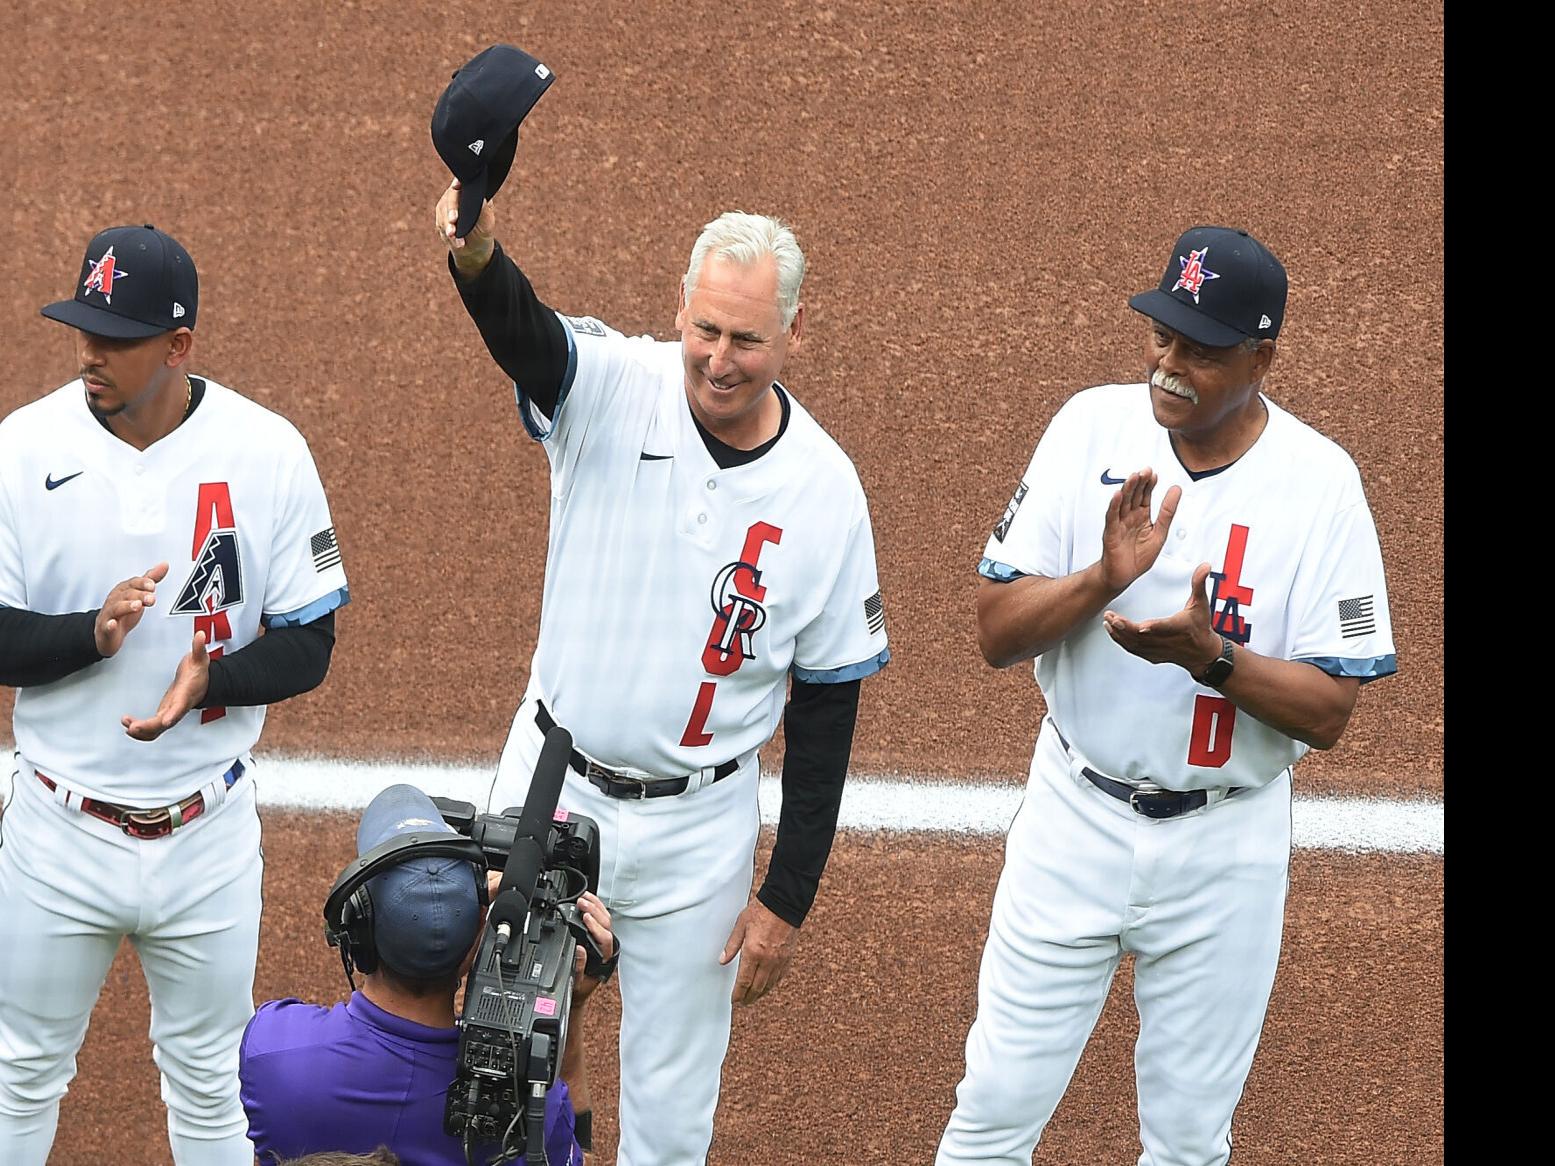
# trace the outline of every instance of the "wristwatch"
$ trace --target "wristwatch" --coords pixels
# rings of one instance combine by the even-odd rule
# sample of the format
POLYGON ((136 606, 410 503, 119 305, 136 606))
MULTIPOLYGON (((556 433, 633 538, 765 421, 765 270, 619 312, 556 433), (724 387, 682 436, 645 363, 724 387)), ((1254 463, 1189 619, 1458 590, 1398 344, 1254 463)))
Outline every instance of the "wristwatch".
POLYGON ((1234 668, 1234 641, 1227 636, 1221 634, 1221 654, 1199 674, 1191 677, 1197 683, 1208 687, 1217 688, 1223 685, 1230 676, 1234 668))

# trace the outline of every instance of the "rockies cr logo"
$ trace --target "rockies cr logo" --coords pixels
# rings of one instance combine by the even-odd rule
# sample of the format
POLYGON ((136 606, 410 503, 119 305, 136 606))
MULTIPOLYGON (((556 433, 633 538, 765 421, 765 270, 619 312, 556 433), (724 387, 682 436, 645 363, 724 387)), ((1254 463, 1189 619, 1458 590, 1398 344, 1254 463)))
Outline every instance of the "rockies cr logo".
POLYGON ((724 566, 716 576, 709 596, 716 618, 702 659, 709 674, 727 675, 738 669, 744 660, 757 658, 753 648, 752 634, 764 625, 767 619, 766 609, 751 596, 765 594, 760 582, 762 572, 751 563, 737 562, 724 566))
POLYGON ((741 558, 721 568, 714 579, 709 598, 715 615, 702 655, 702 662, 707 673, 714 676, 727 676, 737 671, 747 659, 757 659, 753 647, 753 636, 768 620, 763 602, 767 593, 758 564, 764 544, 781 542, 782 530, 762 521, 749 527, 741 558))

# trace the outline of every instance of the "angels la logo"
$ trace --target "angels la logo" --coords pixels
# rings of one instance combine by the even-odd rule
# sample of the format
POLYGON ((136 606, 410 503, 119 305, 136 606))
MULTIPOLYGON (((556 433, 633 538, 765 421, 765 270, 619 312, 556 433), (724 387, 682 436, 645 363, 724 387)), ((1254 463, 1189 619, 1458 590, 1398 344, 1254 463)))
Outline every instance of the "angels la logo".
POLYGON ((1230 530, 1223 568, 1218 572, 1211 572, 1209 579, 1211 584, 1210 601, 1211 623, 1215 631, 1245 645, 1250 641, 1252 626, 1241 610, 1253 601, 1254 589, 1242 583, 1241 576, 1250 528, 1239 524, 1233 524, 1230 530))
POLYGON ((211 529, 198 553, 193 569, 169 612, 173 615, 210 616, 243 603, 243 590, 240 548, 236 529, 211 529))
POLYGON ((106 302, 110 303, 115 279, 125 277, 128 273, 117 269, 113 248, 111 245, 99 260, 89 261, 90 269, 82 285, 85 291, 96 291, 103 295, 106 302))
POLYGON ((1206 269, 1203 264, 1208 251, 1208 247, 1198 250, 1191 250, 1188 258, 1178 257, 1182 270, 1180 277, 1171 290, 1175 291, 1181 289, 1188 290, 1197 305, 1201 288, 1206 281, 1219 278, 1219 275, 1206 269))

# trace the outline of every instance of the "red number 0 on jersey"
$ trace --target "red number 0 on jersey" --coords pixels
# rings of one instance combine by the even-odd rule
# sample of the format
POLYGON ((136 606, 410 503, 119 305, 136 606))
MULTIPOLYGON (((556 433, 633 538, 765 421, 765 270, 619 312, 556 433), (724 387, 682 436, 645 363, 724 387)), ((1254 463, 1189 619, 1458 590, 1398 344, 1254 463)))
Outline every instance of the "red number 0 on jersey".
POLYGON ((1230 760, 1232 737, 1237 707, 1228 699, 1200 694, 1195 697, 1193 722, 1187 764, 1200 767, 1217 768, 1224 766, 1230 760))
MULTIPOLYGON (((702 654, 704 669, 714 676, 726 676, 737 672, 747 658, 755 658, 749 647, 753 633, 765 622, 766 614, 761 605, 767 590, 760 582, 759 559, 766 543, 781 543, 782 529, 765 522, 756 522, 748 528, 740 559, 722 569, 715 580, 712 601, 715 617, 702 654)), ((710 743, 715 735, 706 729, 718 681, 700 682, 695 702, 680 742, 684 747, 700 747, 710 743)))

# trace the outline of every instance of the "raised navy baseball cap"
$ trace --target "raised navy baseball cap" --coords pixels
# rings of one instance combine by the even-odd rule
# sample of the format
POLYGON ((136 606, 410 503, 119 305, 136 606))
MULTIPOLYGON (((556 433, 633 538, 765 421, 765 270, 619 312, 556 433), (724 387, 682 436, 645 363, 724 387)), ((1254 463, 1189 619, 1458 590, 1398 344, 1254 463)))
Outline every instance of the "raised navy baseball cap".
MULTIPOLYGON (((377 875, 366 884, 372 901, 374 941, 380 960, 395 972, 415 978, 434 978, 454 973, 473 944, 482 918, 474 865, 465 860, 445 857, 408 858, 377 875)), ((357 835, 358 857, 392 838, 409 833, 456 833, 443 819, 428 794, 406 783, 387 787, 373 798, 362 814, 357 835)))
POLYGON ((182 327, 194 328, 198 303, 198 279, 195 265, 185 249, 169 235, 150 225, 122 226, 103 230, 89 242, 73 298, 42 307, 41 315, 92 334, 121 339, 145 338, 182 327))
POLYGON ((549 67, 514 46, 498 43, 482 51, 457 71, 437 102, 431 124, 432 139, 440 156, 461 185, 456 237, 465 238, 478 218, 484 201, 494 195, 506 179, 516 151, 518 127, 555 78, 549 67))
POLYGON ((1180 236, 1157 289, 1130 297, 1130 307, 1198 343, 1213 347, 1231 347, 1251 337, 1275 339, 1280 329, 1287 299, 1287 275, 1279 260, 1245 230, 1215 226, 1195 226, 1180 236))

